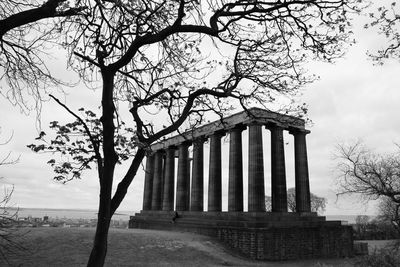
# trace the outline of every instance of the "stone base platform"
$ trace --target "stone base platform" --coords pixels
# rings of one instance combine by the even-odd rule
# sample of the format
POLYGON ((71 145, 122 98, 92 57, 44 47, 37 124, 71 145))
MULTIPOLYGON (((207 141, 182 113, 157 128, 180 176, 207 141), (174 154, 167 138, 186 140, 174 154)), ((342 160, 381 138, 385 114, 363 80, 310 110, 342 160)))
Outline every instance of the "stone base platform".
POLYGON ((260 260, 286 260, 333 257, 353 257, 353 235, 351 226, 342 225, 340 221, 326 221, 325 217, 319 216, 315 213, 284 213, 262 212, 178 212, 178 217, 174 220, 174 212, 158 211, 141 211, 130 218, 129 227, 134 228, 185 231, 216 237, 236 251, 250 258, 260 260))

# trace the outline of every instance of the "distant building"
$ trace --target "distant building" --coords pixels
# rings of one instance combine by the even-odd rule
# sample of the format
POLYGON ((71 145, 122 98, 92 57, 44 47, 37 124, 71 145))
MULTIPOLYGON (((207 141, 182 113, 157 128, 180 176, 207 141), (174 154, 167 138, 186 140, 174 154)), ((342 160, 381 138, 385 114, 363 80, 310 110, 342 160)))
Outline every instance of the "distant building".
POLYGON ((30 221, 35 223, 39 223, 42 222, 42 218, 36 217, 33 218, 32 217, 30 221))

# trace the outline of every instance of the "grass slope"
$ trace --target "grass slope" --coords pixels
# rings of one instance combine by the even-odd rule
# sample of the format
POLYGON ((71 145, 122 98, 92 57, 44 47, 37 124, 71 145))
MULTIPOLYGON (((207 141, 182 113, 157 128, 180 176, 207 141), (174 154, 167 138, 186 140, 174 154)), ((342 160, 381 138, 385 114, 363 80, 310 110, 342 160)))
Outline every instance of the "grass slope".
MULTIPOLYGON (((111 229, 109 237, 109 245, 106 266, 270 266, 353 266, 350 259, 333 259, 280 262, 257 262, 235 255, 214 239, 209 237, 187 233, 181 233, 164 231, 131 229, 111 229)), ((11 266, 38 266, 42 267, 49 266, 85 266, 89 255, 95 230, 90 228, 33 228, 25 231, 30 231, 23 235, 22 241, 27 250, 19 252, 15 255, 7 255, 11 266)), ((0 267, 8 264, 0 259, 0 267)))

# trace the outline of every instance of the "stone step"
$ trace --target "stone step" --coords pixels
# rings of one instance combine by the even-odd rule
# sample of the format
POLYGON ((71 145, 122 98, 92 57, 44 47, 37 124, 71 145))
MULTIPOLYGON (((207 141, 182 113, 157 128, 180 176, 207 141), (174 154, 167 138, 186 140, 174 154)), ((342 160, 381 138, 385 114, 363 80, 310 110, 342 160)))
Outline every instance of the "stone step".
MULTIPOLYGON (((292 222, 300 223, 315 222, 322 222, 326 221, 325 217, 321 216, 300 216, 297 214, 295 214, 280 216, 280 214, 267 214, 269 213, 258 214, 251 216, 246 216, 249 215, 245 213, 239 214, 218 214, 198 213, 178 212, 179 219, 191 220, 200 221, 209 221, 230 222, 253 223, 258 222, 262 223, 267 222, 277 223, 292 222)), ((157 212, 144 212, 138 213, 134 216, 139 217, 144 216, 150 218, 166 218, 166 220, 171 220, 174 216, 173 212, 157 212)))
MULTIPOLYGON (((265 228, 276 227, 280 228, 293 227, 317 227, 323 225, 328 227, 331 226, 337 226, 341 225, 341 221, 325 221, 319 220, 309 221, 305 220, 301 221, 293 220, 282 220, 278 221, 260 220, 249 221, 247 220, 232 220, 208 218, 205 216, 196 218, 192 217, 179 217, 174 221, 178 225, 193 225, 205 227, 209 226, 212 227, 230 227, 249 228, 265 228)), ((141 214, 141 215, 133 217, 131 219, 137 222, 157 223, 172 223, 172 216, 146 216, 141 214)))
MULTIPOLYGON (((211 220, 224 220, 247 221, 289 221, 324 221, 327 219, 323 216, 318 216, 313 213, 310 215, 306 214, 290 213, 275 213, 259 212, 255 213, 241 212, 178 212, 179 218, 189 218, 200 219, 205 218, 211 220)), ((136 216, 152 216, 157 217, 164 216, 172 218, 175 214, 171 211, 143 211, 140 213, 136 213, 136 216)))

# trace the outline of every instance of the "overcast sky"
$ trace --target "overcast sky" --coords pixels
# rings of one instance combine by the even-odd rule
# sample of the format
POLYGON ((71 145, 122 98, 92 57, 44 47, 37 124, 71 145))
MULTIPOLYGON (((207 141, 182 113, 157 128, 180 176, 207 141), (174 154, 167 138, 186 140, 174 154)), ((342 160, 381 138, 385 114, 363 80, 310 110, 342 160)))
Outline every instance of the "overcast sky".
MULTIPOLYGON (((358 43, 351 47, 345 57, 333 65, 318 63, 309 65, 310 72, 321 76, 318 81, 306 87, 300 100, 307 103, 309 107, 309 117, 314 123, 308 127, 312 133, 307 135, 311 192, 328 199, 328 205, 325 214, 374 214, 374 205, 365 205, 356 198, 348 198, 336 201, 335 192, 335 162, 333 158, 336 144, 361 139, 370 147, 380 153, 395 151, 394 143, 400 143, 400 121, 397 116, 400 112, 400 61, 388 60, 384 66, 375 66, 366 56, 366 50, 375 50, 384 44, 384 40, 372 30, 364 30, 361 23, 356 23, 355 34, 358 43)), ((15 206, 24 207, 53 208, 81 208, 96 209, 98 201, 98 185, 96 173, 86 173, 81 180, 72 181, 64 185, 52 180, 53 174, 51 167, 46 164, 50 156, 34 154, 25 145, 32 143, 37 135, 38 127, 34 114, 26 115, 0 97, 0 124, 1 128, 0 143, 4 142, 13 133, 13 138, 9 144, 0 147, 0 158, 12 150, 12 157, 20 159, 17 165, 0 166, 0 185, 14 185, 15 190, 12 200, 15 206)), ((99 104, 99 91, 92 91, 80 86, 68 90, 64 100, 74 111, 83 106, 96 111, 99 104)), ((133 182, 126 197, 119 210, 136 211, 141 210, 143 189, 143 171, 141 170, 133 182)), ((41 123, 45 132, 50 121, 57 120, 66 122, 72 120, 60 106, 52 102, 44 102, 41 123)), ((294 186, 293 159, 293 145, 292 138, 286 135, 286 153, 288 188, 294 186)), ((228 163, 223 161, 223 183, 224 207, 226 207, 228 163)), ((267 194, 270 187, 269 167, 266 165, 265 176, 267 194)), ((54 67, 55 71, 63 72, 66 66, 61 64, 54 67)), ((268 146, 269 138, 266 130, 263 143, 268 146)), ((228 153, 226 143, 223 149, 226 160, 228 153)), ((269 155, 267 151, 264 160, 268 165, 269 155)), ((119 173, 123 173, 124 166, 119 166, 119 173)), ((243 135, 245 146, 247 135, 243 135)), ((205 165, 208 162, 206 154, 205 165)), ((207 145, 205 151, 209 150, 207 145)))

